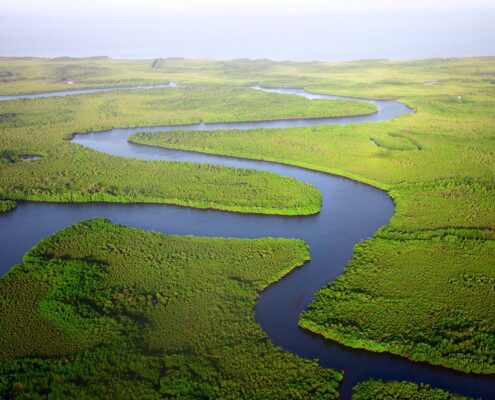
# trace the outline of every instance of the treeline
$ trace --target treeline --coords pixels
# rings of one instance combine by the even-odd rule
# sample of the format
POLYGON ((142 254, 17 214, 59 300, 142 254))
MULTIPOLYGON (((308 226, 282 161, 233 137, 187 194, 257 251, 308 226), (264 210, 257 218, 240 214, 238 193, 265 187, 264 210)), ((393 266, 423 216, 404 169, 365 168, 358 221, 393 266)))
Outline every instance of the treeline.
POLYGON ((491 311, 495 306, 495 266, 494 262, 495 242, 486 231, 478 234, 451 229, 438 232, 410 233, 398 233, 388 230, 381 230, 375 238, 356 246, 354 256, 343 275, 318 292, 310 306, 302 315, 300 321, 301 326, 349 346, 380 352, 385 351, 400 355, 415 361, 423 361, 467 372, 495 373, 495 317, 491 311))
POLYGON ((473 400, 475 399, 447 392, 441 389, 435 389, 427 385, 404 381, 399 382, 395 381, 367 380, 359 384, 353 388, 352 399, 355 400, 473 400))
POLYGON ((64 141, 74 132, 82 132, 92 129, 107 129, 113 126, 124 126, 192 122, 200 120, 229 120, 309 115, 320 115, 327 112, 327 102, 312 102, 292 96, 281 96, 246 90, 200 88, 185 91, 181 89, 107 93, 103 95, 43 99, 0 103, 0 115, 16 115, 0 124, 0 151, 6 161, 0 164, 0 196, 6 199, 25 199, 45 201, 104 201, 127 202, 156 202, 235 211, 277 214, 312 214, 320 211, 321 197, 315 188, 292 179, 261 172, 187 163, 148 162, 107 156, 64 141), (34 163, 15 163, 22 154, 41 154, 44 158, 34 163))
POLYGON ((301 215, 318 213, 321 206, 321 196, 316 188, 291 178, 281 177, 271 173, 200 164, 152 161, 148 162, 107 156, 74 145, 66 144, 64 152, 57 155, 51 155, 36 163, 18 163, 9 165, 9 174, 0 175, 0 196, 7 199, 17 200, 24 199, 40 201, 93 202, 99 201, 129 203, 133 202, 164 203, 203 208, 213 208, 232 211, 272 214, 301 215))
POLYGON ((261 290, 310 258, 306 243, 299 240, 277 239, 224 239, 172 236, 114 225, 105 220, 97 219, 77 224, 43 240, 26 255, 23 263, 14 267, 0 282, 0 398, 145 398, 149 399, 178 398, 284 399, 291 398, 337 399, 342 373, 319 367, 318 362, 301 359, 274 346, 256 322, 252 311, 261 290))
MULTIPOLYGON (((168 80, 215 83, 256 83, 275 86, 304 86, 315 91, 374 97, 398 98, 415 108, 418 113, 382 123, 236 132, 169 133, 159 137, 171 147, 284 162, 351 177, 390 190, 397 207, 388 238, 381 237, 357 248, 355 257, 343 278, 318 293, 314 306, 301 322, 314 331, 333 336, 345 343, 379 351, 387 351, 466 371, 493 371, 493 290, 488 289, 493 278, 493 241, 489 240, 495 219, 494 210, 495 144, 493 136, 495 98, 491 81, 479 75, 494 70, 495 58, 473 58, 400 62, 379 60, 356 63, 272 63, 266 60, 232 62, 169 60, 152 69, 146 60, 142 71, 138 63, 127 62, 115 70, 113 61, 91 60, 98 64, 111 66, 109 76, 97 75, 93 84, 129 79, 137 74, 144 80, 151 79, 149 74, 166 74, 168 80), (402 144, 402 139, 389 136, 398 133, 421 145, 422 151, 405 151, 376 147, 368 138, 402 144), (424 86, 424 81, 443 80, 443 85, 424 86)), ((0 142, 3 150, 13 149, 33 154, 47 154, 47 158, 38 163, 0 164, 3 189, 14 193, 17 185, 24 184, 18 197, 26 190, 51 191, 50 184, 83 187, 78 192, 87 193, 96 176, 103 187, 114 186, 135 190, 134 181, 141 182, 163 194, 161 182, 168 178, 165 166, 153 169, 153 175, 141 172, 132 177, 130 189, 116 170, 131 167, 147 171, 153 163, 121 163, 62 142, 74 132, 108 129, 114 126, 142 126, 154 124, 206 121, 222 118, 232 120, 247 119, 261 115, 279 117, 286 111, 275 111, 275 97, 247 92, 244 98, 229 95, 230 89, 196 89, 119 93, 1 104, 0 142), (187 102, 194 97, 196 109, 187 108, 187 102), (49 157, 53 169, 44 168, 49 157)), ((48 85, 32 71, 49 71, 74 61, 60 60, 39 62, 26 60, 22 71, 12 69, 14 61, 2 60, 3 69, 23 78, 7 85, 5 91, 30 91, 35 80, 41 88, 48 85)), ((211 183, 213 194, 222 186, 209 173, 198 173, 198 181, 211 183)), ((283 95, 285 100, 299 102, 298 117, 309 102, 283 95)), ((194 192, 189 182, 187 188, 174 197, 183 198, 194 192)), ((183 183, 188 170, 183 170, 177 181, 183 183)))
POLYGON ((160 83, 174 81, 183 83, 239 85, 258 84, 278 87, 282 86, 291 87, 309 86, 319 90, 325 89, 332 93, 360 96, 395 98, 404 93, 418 93, 429 95, 437 93, 438 86, 442 86, 443 90, 459 95, 464 80, 476 85, 482 82, 490 83, 495 66, 494 57, 399 61, 381 60, 374 60, 332 63, 324 62, 301 62, 239 59, 227 61, 223 60, 193 60, 176 57, 154 60, 116 60, 105 57, 76 58, 62 57, 52 59, 32 58, 5 58, 0 59, 0 79, 4 93, 34 92, 53 90, 63 90, 69 87, 61 78, 72 79, 74 83, 70 88, 113 86, 160 83), (425 82, 441 81, 442 85, 425 86, 425 82))
MULTIPOLYGON (((282 162, 348 176, 388 190, 396 205, 396 211, 387 229, 379 231, 375 239, 357 247, 354 258, 344 276, 319 292, 309 310, 302 316, 301 326, 351 346, 377 351, 388 351, 416 360, 426 361, 464 371, 493 373, 495 366, 494 318, 489 312, 495 305, 493 286, 495 267, 493 263, 495 218, 495 146, 493 136, 495 98, 489 94, 489 82, 475 77, 475 65, 484 66, 482 59, 447 63, 445 74, 456 70, 463 71, 458 81, 417 90, 416 83, 385 86, 373 81, 387 69, 401 75, 404 71, 393 65, 384 65, 383 69, 375 70, 360 84, 355 83, 349 90, 354 94, 397 96, 415 108, 418 113, 379 124, 313 127, 270 130, 198 132, 164 132, 156 136, 136 135, 135 139, 141 142, 175 148, 282 162), (369 141, 370 137, 387 146, 379 148, 369 141)), ((359 79, 359 72, 367 71, 367 65, 340 75, 359 79)), ((422 69, 421 73, 413 68, 409 72, 419 78, 430 71, 422 69)))

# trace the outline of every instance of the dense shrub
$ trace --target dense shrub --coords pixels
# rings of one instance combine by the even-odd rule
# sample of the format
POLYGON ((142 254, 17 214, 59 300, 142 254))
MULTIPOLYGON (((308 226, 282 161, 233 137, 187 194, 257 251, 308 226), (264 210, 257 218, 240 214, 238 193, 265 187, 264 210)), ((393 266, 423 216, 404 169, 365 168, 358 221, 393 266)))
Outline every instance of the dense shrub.
POLYGON ((98 219, 77 224, 42 241, 25 256, 23 264, 17 265, 0 282, 0 397, 55 398, 237 398, 254 399, 277 398, 307 398, 322 399, 337 398, 338 384, 342 377, 340 372, 322 368, 314 361, 303 360, 274 346, 256 322, 252 312, 259 291, 309 258, 308 248, 303 241, 283 239, 220 239, 170 236, 114 225, 105 220, 98 219))
POLYGON ((354 387, 352 397, 353 400, 470 400, 470 398, 450 393, 440 389, 434 389, 426 385, 418 385, 414 383, 402 381, 403 382, 391 381, 387 382, 378 380, 367 380, 354 387))

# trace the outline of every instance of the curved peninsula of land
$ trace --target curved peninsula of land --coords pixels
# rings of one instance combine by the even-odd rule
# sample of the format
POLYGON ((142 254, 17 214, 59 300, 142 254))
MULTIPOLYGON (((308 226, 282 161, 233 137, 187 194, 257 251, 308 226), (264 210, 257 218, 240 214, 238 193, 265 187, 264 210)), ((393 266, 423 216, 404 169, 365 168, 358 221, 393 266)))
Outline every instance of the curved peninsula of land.
MULTIPOLYGON (((31 242, 14 245, 12 240, 1 242, 10 248, 10 261, 2 260, 3 265, 11 265, 18 260, 30 246, 44 236, 81 219, 101 215, 123 224, 162 231, 167 233, 252 238, 264 236, 281 237, 290 232, 309 243, 312 260, 303 268, 297 269, 263 292, 256 308, 256 317, 274 343, 291 352, 303 357, 318 358, 322 365, 346 371, 342 396, 349 396, 351 386, 365 378, 373 378, 417 381, 471 395, 486 396, 493 390, 493 380, 415 363, 389 355, 352 350, 307 333, 298 326, 299 316, 307 307, 315 291, 338 276, 352 256, 355 243, 371 236, 379 227, 387 222, 393 213, 393 203, 384 192, 348 179, 281 164, 165 149, 135 144, 127 141, 128 135, 139 133, 138 139, 145 143, 161 145, 142 133, 184 130, 202 130, 272 128, 310 126, 387 120, 412 110, 396 101, 376 101, 379 113, 363 116, 330 118, 214 123, 115 129, 104 133, 93 132, 75 136, 73 141, 96 150, 119 156, 155 160, 189 161, 260 170, 265 170, 306 182, 319 189, 323 198, 322 208, 319 214, 303 218, 232 214, 212 210, 205 211, 161 205, 72 204, 58 204, 20 202, 16 211, 0 216, 7 232, 15 231, 14 226, 31 233, 31 242), (33 223, 38 218, 43 218, 45 223, 33 223), (34 232, 29 226, 41 226, 34 232), (184 221, 195 221, 185 226, 184 221)), ((299 89, 295 90, 279 89, 281 93, 299 94, 305 96, 316 96, 299 89)))

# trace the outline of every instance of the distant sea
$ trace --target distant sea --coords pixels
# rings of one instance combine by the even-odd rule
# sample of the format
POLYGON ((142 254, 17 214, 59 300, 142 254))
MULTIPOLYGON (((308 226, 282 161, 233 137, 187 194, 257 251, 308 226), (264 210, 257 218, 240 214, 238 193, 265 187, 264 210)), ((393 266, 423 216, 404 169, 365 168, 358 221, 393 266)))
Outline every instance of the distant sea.
POLYGON ((118 17, 110 15, 102 15, 92 18, 86 16, 56 17, 10 16, 0 13, 0 56, 43 56, 47 57, 68 56, 81 57, 99 55, 105 55, 117 58, 135 58, 178 57, 231 59, 236 58, 260 58, 302 60, 345 60, 377 58, 405 59, 439 57, 495 55, 495 3, 493 8, 450 11, 341 12, 334 14, 292 14, 268 15, 264 14, 245 16, 224 16, 220 15, 200 16, 183 16, 118 17))

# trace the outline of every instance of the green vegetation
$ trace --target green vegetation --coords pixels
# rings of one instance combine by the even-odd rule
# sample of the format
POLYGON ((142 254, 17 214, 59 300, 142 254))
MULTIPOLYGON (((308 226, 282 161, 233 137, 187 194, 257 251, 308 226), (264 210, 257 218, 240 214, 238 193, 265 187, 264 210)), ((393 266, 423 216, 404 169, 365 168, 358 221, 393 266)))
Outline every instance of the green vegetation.
POLYGON ((8 200, 0 200, 0 213, 10 211, 16 207, 16 203, 14 201, 8 200))
POLYGON ((386 382, 378 380, 367 380, 354 387, 352 398, 354 400, 470 400, 470 398, 454 394, 449 393, 443 390, 430 388, 429 385, 418 385, 414 383, 405 381, 399 382, 394 381, 386 382))
POLYGON ((494 276, 495 183, 495 124, 493 84, 479 72, 495 68, 495 58, 480 59, 434 60, 402 63, 374 62, 347 64, 318 67, 334 78, 306 79, 307 88, 322 92, 398 98, 416 109, 417 113, 381 123, 268 130, 207 132, 164 132, 153 136, 144 134, 134 135, 132 141, 160 146, 276 161, 347 176, 388 190, 398 207, 390 223, 370 241, 357 247, 355 256, 345 274, 320 292, 301 320, 301 326, 350 346, 394 353, 416 360, 422 360, 465 371, 495 373, 495 317, 488 311, 495 308, 494 276), (423 82, 436 79, 444 81, 441 85, 425 86, 423 82), (385 75, 394 76, 393 83, 384 82, 385 75))
MULTIPOLYGON (((329 112, 349 111, 349 102, 312 102, 292 96, 281 96, 244 89, 212 88, 193 89, 161 89, 132 92, 115 92, 86 96, 0 102, 0 186, 0 199, 26 199, 44 201, 70 201, 155 202, 234 211, 279 214, 313 214, 319 211, 322 197, 315 188, 292 179, 277 176, 269 173, 215 166, 170 162, 148 162, 109 156, 66 142, 74 132, 109 129, 114 126, 123 126, 188 123, 203 121, 218 121, 292 117, 300 115, 313 116, 325 115, 329 112), (34 163, 17 162, 22 154, 39 154, 44 158, 34 163)), ((362 112, 361 105, 356 102, 356 112, 362 112)))
MULTIPOLYGON (((326 115, 351 110, 356 113, 369 112, 356 104, 320 102, 225 87, 253 84, 300 87, 317 92, 381 98, 397 98, 414 108, 418 113, 380 123, 240 132, 176 132, 134 136, 133 141, 168 147, 276 161, 347 176, 388 190, 398 207, 389 225, 356 249, 356 255, 342 277, 318 293, 310 309, 302 316, 301 325, 352 346, 393 353, 465 371, 493 373, 495 362, 495 317, 489 311, 495 309, 494 273, 495 187, 495 101, 493 79, 485 74, 495 71, 495 57, 394 62, 384 60, 336 63, 304 63, 238 60, 229 61, 168 59, 129 61, 102 59, 0 59, 0 91, 5 94, 68 88, 61 79, 75 80, 71 88, 167 82, 204 85, 194 89, 162 89, 0 103, 0 198, 69 201, 157 201, 234 210, 285 213, 312 213, 319 207, 319 196, 314 188, 268 174, 219 169, 214 167, 120 159, 91 151, 64 141, 74 132, 109 129, 114 126, 142 126, 160 124, 326 115), (40 154, 44 159, 32 163, 14 162, 21 154, 40 154)), ((89 358, 53 358, 55 365, 69 365, 87 371, 79 376, 92 376, 88 369, 96 347, 76 348, 65 330, 77 336, 79 322, 64 327, 59 318, 55 338, 47 343, 64 343, 64 347, 89 358)), ((200 340, 194 357, 177 361, 186 375, 210 366, 221 365, 200 340)), ((255 367, 234 364, 236 359, 245 360, 245 353, 238 349, 229 370, 248 374, 280 372, 271 365, 255 367)), ((285 390, 296 389, 291 380, 304 379, 306 370, 297 374, 281 373, 273 381, 285 390)), ((127 329, 128 314, 94 328, 100 338, 107 323, 110 338, 114 329, 127 329)), ((224 313, 212 306, 204 315, 217 329, 224 313)), ((83 260, 60 260, 55 262, 84 262, 89 275, 94 257, 88 247, 83 260)), ((144 339, 122 344, 131 348, 139 341, 160 348, 160 340, 151 341, 152 334, 144 339)), ((24 365, 21 358, 9 358, 10 363, 14 377, 24 365)), ((258 377, 243 381, 242 390, 257 390, 258 377)), ((206 293, 209 281, 183 284, 189 289, 199 287, 206 293)), ((58 285, 78 281, 72 276, 61 276, 58 285)), ((7 386, 14 391, 34 380, 28 376, 19 386, 7 386)), ((175 347, 185 348, 179 335, 173 337, 175 347)), ((280 367, 291 356, 279 351, 280 367)), ((51 283, 34 289, 49 293, 51 283)), ((393 383, 404 387, 414 393, 415 387, 393 383)), ((114 348, 100 358, 112 357, 114 348)), ((271 397, 260 392, 250 397, 271 397)), ((48 348, 46 354, 55 354, 57 350, 48 348)), ((148 294, 142 285, 137 293, 148 294)), ((17 319, 32 318, 18 313, 17 319)), ((208 271, 217 270, 213 262, 208 271)), ((249 329, 242 338, 249 339, 249 329)))
POLYGON ((392 221, 393 227, 409 230, 455 227, 495 228, 495 187, 493 178, 495 174, 495 147, 491 135, 492 108, 495 104, 495 99, 485 103, 480 114, 472 117, 472 123, 479 119, 480 128, 467 137, 465 117, 459 118, 454 110, 448 120, 458 118, 455 127, 440 135, 445 116, 433 118, 428 123, 433 126, 431 133, 421 131, 419 126, 415 134, 411 131, 407 134, 419 142, 424 149, 392 150, 375 146, 369 140, 371 130, 374 137, 388 136, 388 132, 403 131, 423 115, 407 115, 390 122, 343 126, 327 126, 270 130, 197 132, 184 131, 164 132, 153 135, 134 135, 132 140, 140 143, 212 153, 247 157, 287 163, 347 176, 389 190, 397 205, 397 211, 392 221))
POLYGON ((492 337, 495 320, 493 313, 495 278, 495 241, 480 237, 466 238, 463 233, 457 236, 455 231, 434 231, 437 236, 424 237, 417 233, 399 236, 393 233, 391 238, 384 229, 372 239, 357 246, 353 259, 347 268, 345 274, 317 293, 308 311, 303 314, 300 321, 301 326, 352 347, 402 354, 415 361, 426 361, 466 371, 495 373, 495 342, 492 337))
POLYGON ((283 239, 229 239, 170 236, 114 225, 105 220, 97 219, 74 225, 41 242, 25 255, 23 263, 14 267, 0 282, 0 397, 32 398, 170 398, 321 399, 336 398, 341 373, 319 367, 316 362, 304 360, 283 351, 271 343, 254 319, 253 310, 258 292, 309 258, 308 248, 303 241, 283 239))
POLYGON ((149 60, 116 60, 105 57, 75 58, 64 57, 52 59, 30 58, 0 58, 0 81, 2 94, 26 93, 53 90, 62 90, 92 87, 126 86, 138 84, 154 84, 172 81, 184 84, 210 84, 248 85, 257 84, 276 87, 309 87, 320 90, 326 88, 334 93, 381 97, 393 97, 408 93, 430 94, 454 87, 459 83, 467 82, 471 84, 488 83, 493 82, 493 77, 485 75, 495 71, 494 62, 495 57, 436 59, 418 60, 403 62, 384 60, 374 60, 350 62, 300 62, 240 59, 231 61, 203 60, 194 60, 179 58, 173 58, 149 60), (425 85, 432 81, 442 81, 440 85, 425 85), (74 85, 67 85, 62 79, 73 80, 74 85))

